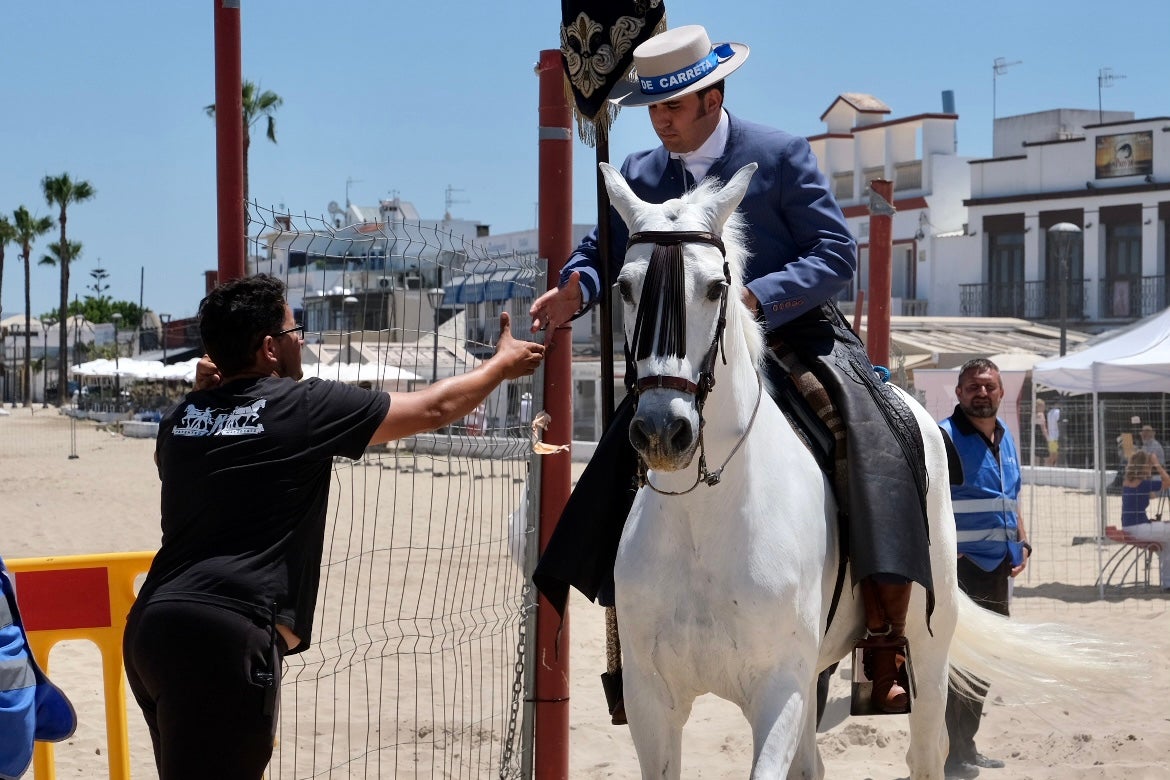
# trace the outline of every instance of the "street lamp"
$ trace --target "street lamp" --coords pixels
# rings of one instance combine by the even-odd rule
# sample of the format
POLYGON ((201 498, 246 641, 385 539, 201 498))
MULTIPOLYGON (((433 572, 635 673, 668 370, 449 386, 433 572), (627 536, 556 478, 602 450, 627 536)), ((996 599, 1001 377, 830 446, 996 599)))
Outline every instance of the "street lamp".
POLYGON ((160 313, 159 317, 162 327, 161 337, 163 354, 162 363, 166 365, 169 330, 169 323, 172 319, 172 315, 165 313, 160 313))
POLYGON ((57 323, 54 318, 49 317, 41 320, 42 325, 43 343, 42 368, 43 374, 43 399, 42 408, 48 408, 47 398, 48 398, 47 390, 48 386, 47 381, 48 374, 47 343, 48 329, 57 323))
POLYGON ((444 289, 439 287, 427 289, 426 296, 432 308, 433 316, 433 341, 434 345, 433 352, 432 379, 432 384, 437 381, 438 332, 439 322, 439 316, 438 309, 442 302, 444 295, 444 289))
POLYGON ((123 318, 122 314, 116 312, 111 315, 111 319, 114 327, 115 374, 115 411, 120 403, 120 386, 119 365, 119 354, 120 352, 118 339, 120 323, 123 318))
POLYGON ((1072 223, 1062 222, 1051 226, 1047 232, 1049 238, 1057 255, 1061 280, 1061 288, 1059 309, 1060 323, 1060 353, 1062 357, 1066 354, 1067 340, 1067 330, 1068 300, 1070 284, 1069 276, 1071 251, 1074 243, 1080 239, 1081 229, 1072 223))
MULTIPOLYGON (((84 318, 83 314, 78 313, 73 315, 74 336, 73 345, 73 364, 79 366, 81 362, 80 339, 80 326, 84 318)), ((80 408, 81 398, 81 377, 75 382, 77 385, 77 402, 74 404, 75 408, 80 408)), ((75 294, 75 305, 77 297, 75 294)))

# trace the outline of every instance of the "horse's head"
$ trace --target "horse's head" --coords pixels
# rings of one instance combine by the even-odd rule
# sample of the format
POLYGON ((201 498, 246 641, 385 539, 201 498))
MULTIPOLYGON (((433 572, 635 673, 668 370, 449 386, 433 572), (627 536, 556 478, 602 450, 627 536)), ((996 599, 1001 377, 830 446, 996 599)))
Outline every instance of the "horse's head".
POLYGON ((739 170, 725 186, 708 179, 681 198, 654 205, 638 199, 617 170, 604 163, 600 165, 614 207, 628 226, 631 238, 617 286, 624 306, 625 336, 637 366, 639 401, 630 430, 631 441, 649 468, 662 471, 676 471, 688 467, 699 445, 703 405, 714 382, 715 364, 728 317, 741 323, 752 319, 741 301, 741 276, 746 258, 742 218, 735 212, 757 167, 754 163, 739 170))

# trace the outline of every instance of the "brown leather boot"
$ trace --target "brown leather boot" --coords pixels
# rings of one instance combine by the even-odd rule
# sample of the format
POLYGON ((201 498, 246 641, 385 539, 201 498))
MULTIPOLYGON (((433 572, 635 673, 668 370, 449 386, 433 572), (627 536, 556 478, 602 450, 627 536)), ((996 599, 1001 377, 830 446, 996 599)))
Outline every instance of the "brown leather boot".
POLYGON ((912 583, 881 583, 868 578, 861 583, 866 616, 867 645, 865 664, 870 678, 873 682, 871 701, 874 707, 885 713, 898 714, 909 712, 910 695, 901 681, 905 678, 906 651, 905 630, 907 613, 912 587, 912 583))

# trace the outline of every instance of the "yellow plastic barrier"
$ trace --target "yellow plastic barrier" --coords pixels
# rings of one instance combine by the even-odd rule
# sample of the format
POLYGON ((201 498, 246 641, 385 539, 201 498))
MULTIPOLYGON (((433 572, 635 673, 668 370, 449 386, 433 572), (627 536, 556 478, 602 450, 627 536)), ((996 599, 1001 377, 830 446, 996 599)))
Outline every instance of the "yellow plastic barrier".
MULTIPOLYGON (((33 654, 44 671, 48 674, 50 650, 61 640, 87 639, 98 646, 102 657, 107 736, 107 752, 110 780, 130 780, 125 686, 123 668, 122 638, 128 612, 135 599, 134 583, 137 576, 147 571, 155 552, 135 552, 7 560, 6 564, 14 574, 19 605, 33 654)), ((52 744, 37 742, 34 754, 34 777, 38 780, 55 780, 55 766, 52 744)))

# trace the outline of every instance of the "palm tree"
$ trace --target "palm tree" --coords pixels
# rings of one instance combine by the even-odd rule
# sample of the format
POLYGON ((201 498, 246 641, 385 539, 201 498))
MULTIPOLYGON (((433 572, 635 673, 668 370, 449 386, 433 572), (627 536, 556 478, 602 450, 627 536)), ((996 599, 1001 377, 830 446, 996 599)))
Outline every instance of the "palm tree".
MULTIPOLYGON (((41 264, 60 264, 60 282, 58 322, 65 322, 68 307, 70 272, 70 264, 76 256, 72 250, 75 244, 68 242, 66 234, 67 210, 69 205, 86 201, 95 196, 97 192, 88 181, 72 181, 67 172, 57 176, 45 176, 41 183, 45 198, 50 206, 59 205, 59 218, 60 238, 56 248, 59 253, 53 261, 48 257, 41 259, 41 264)), ((59 329, 58 373, 58 403, 63 406, 67 397, 67 383, 61 381, 60 377, 65 377, 68 364, 67 345, 68 331, 63 327, 59 329)))
MULTIPOLYGON (((0 216, 0 319, 3 315, 2 296, 2 289, 4 265, 5 251, 8 244, 16 240, 16 232, 14 227, 7 217, 0 216)), ((6 388, 10 382, 11 372, 11 368, 4 359, 4 369, 6 388)))
MULTIPOLYGON (((272 143, 276 143, 274 112, 283 105, 283 98, 269 90, 259 91, 258 86, 244 79, 242 87, 243 127, 243 186, 245 203, 249 202, 249 155, 251 127, 263 117, 267 119, 266 136, 272 143)), ((214 119, 215 115, 215 104, 205 106, 205 113, 214 119)))
POLYGON ((5 250, 8 244, 14 242, 17 234, 15 228, 7 217, 0 216, 0 316, 2 316, 2 290, 5 250))
POLYGON ((16 233, 15 242, 21 246, 24 269, 25 329, 24 374, 22 381, 22 396, 26 407, 31 407, 31 363, 30 359, 31 347, 31 266, 30 261, 33 241, 53 228, 53 220, 49 217, 35 217, 22 205, 13 212, 13 222, 16 233))

